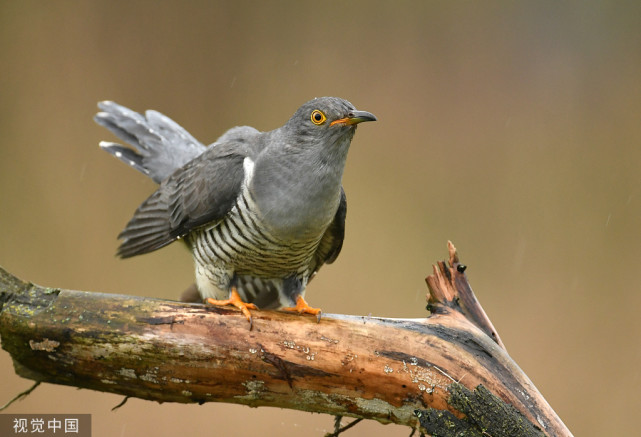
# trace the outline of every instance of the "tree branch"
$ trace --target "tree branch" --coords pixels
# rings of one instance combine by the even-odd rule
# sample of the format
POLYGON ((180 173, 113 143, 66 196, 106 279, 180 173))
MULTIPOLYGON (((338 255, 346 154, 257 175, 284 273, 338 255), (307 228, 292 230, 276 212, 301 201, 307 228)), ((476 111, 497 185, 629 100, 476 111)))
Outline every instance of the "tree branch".
MULTIPOLYGON (((318 325, 314 318, 273 311, 253 311, 254 329, 249 332, 246 319, 235 309, 128 296, 47 288, 27 283, 0 269, 0 334, 3 348, 11 354, 17 375, 37 381, 62 384, 163 402, 202 403, 211 401, 286 408, 397 423, 413 427, 419 426, 418 409, 423 429, 435 435, 444 435, 424 419, 431 409, 450 412, 452 418, 470 418, 487 401, 470 399, 467 410, 461 406, 459 385, 472 389, 482 386, 500 403, 510 404, 526 422, 552 436, 572 435, 527 377, 511 359, 468 284, 451 242, 449 263, 440 262, 428 278, 428 307, 433 314, 424 319, 396 319, 326 314, 318 325)), ((481 419, 470 425, 486 432, 481 419)))

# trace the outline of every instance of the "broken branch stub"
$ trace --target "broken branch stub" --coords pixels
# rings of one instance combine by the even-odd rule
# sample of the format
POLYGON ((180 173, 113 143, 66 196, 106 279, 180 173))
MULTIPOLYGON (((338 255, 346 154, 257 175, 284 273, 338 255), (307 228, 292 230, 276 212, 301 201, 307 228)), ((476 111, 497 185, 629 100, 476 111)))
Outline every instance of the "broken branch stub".
POLYGON ((428 310, 436 314, 447 314, 458 313, 475 325, 504 349, 505 348, 496 330, 475 296, 465 274, 466 266, 460 263, 457 251, 452 243, 448 240, 449 262, 440 261, 433 268, 433 274, 425 278, 429 290, 427 296, 428 310))

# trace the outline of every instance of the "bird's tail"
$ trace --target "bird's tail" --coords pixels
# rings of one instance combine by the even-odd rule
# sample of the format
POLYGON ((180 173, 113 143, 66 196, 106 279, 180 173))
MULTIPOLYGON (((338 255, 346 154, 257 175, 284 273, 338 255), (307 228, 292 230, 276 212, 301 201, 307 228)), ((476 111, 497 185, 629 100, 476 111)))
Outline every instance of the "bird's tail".
POLYGON ((158 184, 176 170, 202 153, 206 148, 183 128, 171 119, 156 111, 149 110, 143 115, 111 101, 104 101, 97 104, 101 111, 95 115, 94 120, 100 125, 107 128, 123 141, 131 145, 133 149, 117 143, 102 141, 100 147, 120 160, 153 179, 158 184))

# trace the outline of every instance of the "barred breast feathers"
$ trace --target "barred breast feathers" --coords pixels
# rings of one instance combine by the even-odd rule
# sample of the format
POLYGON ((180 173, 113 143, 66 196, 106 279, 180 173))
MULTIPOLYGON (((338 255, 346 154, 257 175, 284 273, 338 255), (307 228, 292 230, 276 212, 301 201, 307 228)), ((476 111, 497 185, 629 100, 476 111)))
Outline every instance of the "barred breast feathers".
POLYGON ((320 237, 302 241, 285 241, 273 235, 260 218, 260 212, 251 195, 249 188, 253 174, 254 162, 249 158, 245 158, 243 165, 245 173, 240 195, 231 211, 222 221, 200 230, 192 245, 197 263, 208 268, 233 270, 236 275, 248 275, 266 278, 276 278, 287 275, 308 276, 313 255, 320 241, 320 237))

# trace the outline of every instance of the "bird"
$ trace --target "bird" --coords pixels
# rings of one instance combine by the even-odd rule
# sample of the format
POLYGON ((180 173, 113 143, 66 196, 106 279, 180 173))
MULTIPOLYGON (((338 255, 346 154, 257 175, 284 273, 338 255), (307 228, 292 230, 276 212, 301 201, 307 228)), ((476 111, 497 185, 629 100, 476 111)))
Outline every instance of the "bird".
POLYGON ((118 237, 122 241, 116 254, 123 259, 152 252, 182 239, 191 251, 195 267, 195 284, 203 301, 212 305, 231 305, 240 309, 252 326, 251 309, 274 309, 316 315, 319 321, 322 310, 309 306, 304 297, 307 285, 323 265, 333 263, 341 251, 345 234, 347 203, 342 180, 349 148, 358 124, 378 120, 371 112, 357 110, 349 101, 336 97, 319 97, 303 103, 285 124, 271 131, 261 131, 249 126, 237 126, 228 130, 209 146, 202 144, 176 122, 157 111, 149 110, 142 114, 111 101, 99 101, 95 122, 109 130, 130 147, 114 142, 100 141, 100 148, 159 183, 157 189, 139 207, 118 237))

